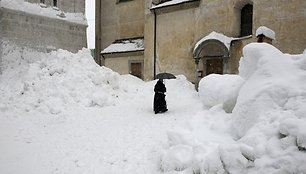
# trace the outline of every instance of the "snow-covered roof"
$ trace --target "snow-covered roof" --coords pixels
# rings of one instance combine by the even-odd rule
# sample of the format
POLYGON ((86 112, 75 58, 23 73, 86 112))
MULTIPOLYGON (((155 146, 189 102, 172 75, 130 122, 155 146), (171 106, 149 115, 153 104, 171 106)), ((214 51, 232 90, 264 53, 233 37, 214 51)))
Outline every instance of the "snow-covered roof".
POLYGON ((271 39, 275 40, 275 32, 269 28, 265 26, 260 26, 256 31, 256 37, 262 34, 263 35, 271 39))
POLYGON ((84 14, 82 13, 66 13, 61 11, 56 7, 48 7, 44 4, 32 3, 27 2, 23 0, 1 0, 0 3, 0 8, 4 8, 23 12, 34 15, 47 17, 50 18, 54 18, 63 20, 67 21, 84 25, 87 25, 87 21, 84 14))
POLYGON ((117 40, 102 51, 100 52, 103 54, 120 53, 126 52, 143 51, 144 49, 144 39, 143 37, 141 38, 135 38, 125 39, 117 40))
POLYGON ((163 3, 161 3, 157 5, 152 5, 151 10, 163 7, 175 5, 191 1, 198 1, 196 0, 169 0, 171 1, 167 1, 163 3))
POLYGON ((208 40, 217 40, 223 43, 227 48, 229 51, 231 41, 237 38, 229 37, 221 33, 219 33, 214 31, 212 32, 208 35, 204 37, 196 43, 196 44, 194 48, 194 52, 197 49, 200 44, 208 40))

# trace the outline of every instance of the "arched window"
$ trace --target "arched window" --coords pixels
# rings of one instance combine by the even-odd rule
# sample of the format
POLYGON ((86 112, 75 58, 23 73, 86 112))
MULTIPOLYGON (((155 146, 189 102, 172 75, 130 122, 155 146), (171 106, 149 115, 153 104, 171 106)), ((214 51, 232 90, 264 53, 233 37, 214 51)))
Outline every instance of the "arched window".
POLYGON ((241 25, 240 30, 241 28, 240 36, 245 36, 252 35, 253 13, 253 5, 249 4, 245 5, 241 10, 241 25))

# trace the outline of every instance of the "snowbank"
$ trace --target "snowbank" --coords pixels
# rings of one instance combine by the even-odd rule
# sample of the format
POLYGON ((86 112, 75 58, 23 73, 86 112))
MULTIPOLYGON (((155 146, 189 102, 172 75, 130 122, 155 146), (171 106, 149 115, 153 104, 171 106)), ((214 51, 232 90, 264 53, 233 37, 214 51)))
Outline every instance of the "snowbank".
POLYGON ((305 149, 306 133, 306 86, 305 82, 306 72, 306 54, 292 55, 284 54, 270 44, 262 43, 253 43, 246 46, 243 50, 244 57, 240 60, 239 76, 219 75, 210 75, 201 80, 199 91, 203 105, 210 110, 198 112, 188 123, 187 127, 168 131, 168 143, 161 158, 161 169, 167 172, 180 171, 187 173, 290 173, 306 173, 305 165, 306 159, 305 149), (225 112, 224 105, 229 99, 238 99, 231 114, 225 112))
POLYGON ((199 93, 203 104, 208 108, 210 108, 216 105, 221 104, 222 104, 225 111, 230 112, 231 112, 235 105, 239 90, 243 82, 243 80, 240 76, 236 75, 224 75, 212 74, 202 78, 199 84, 199 93))
MULTIPOLYGON (((71 105, 86 107, 101 107, 115 105, 120 98, 131 96, 137 88, 131 89, 126 84, 126 78, 121 78, 118 74, 107 68, 98 66, 91 57, 90 50, 84 49, 75 54, 62 50, 54 51, 48 54, 38 52, 23 48, 19 48, 14 46, 6 45, 3 51, 3 58, 1 67, 3 71, 0 80, 7 83, 0 83, 1 100, 0 107, 3 110, 9 110, 14 107, 18 108, 22 108, 26 111, 39 110, 42 112, 49 112, 53 114, 57 114, 64 110, 71 105)), ((129 81, 138 81, 131 77, 129 81)), ((138 84, 144 82, 139 80, 138 84)))

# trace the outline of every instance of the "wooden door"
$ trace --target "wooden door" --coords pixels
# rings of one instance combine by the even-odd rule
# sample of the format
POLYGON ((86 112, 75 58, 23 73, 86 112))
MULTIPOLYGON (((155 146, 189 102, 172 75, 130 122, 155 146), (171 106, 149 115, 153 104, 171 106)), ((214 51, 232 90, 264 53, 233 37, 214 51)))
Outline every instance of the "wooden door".
POLYGON ((223 59, 215 58, 217 59, 207 59, 206 62, 206 75, 213 74, 223 74, 223 59))
POLYGON ((131 63, 130 70, 130 74, 135 76, 141 79, 142 79, 142 63, 140 62, 134 62, 136 63, 131 63))

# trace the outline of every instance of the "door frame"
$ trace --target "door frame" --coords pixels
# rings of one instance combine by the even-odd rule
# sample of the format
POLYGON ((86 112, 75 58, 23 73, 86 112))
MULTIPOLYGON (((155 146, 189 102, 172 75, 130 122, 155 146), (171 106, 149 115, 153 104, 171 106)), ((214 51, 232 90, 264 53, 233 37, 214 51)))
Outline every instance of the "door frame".
POLYGON ((132 67, 131 67, 133 63, 140 63, 141 65, 141 78, 143 81, 144 75, 144 61, 142 60, 129 60, 128 62, 129 70, 129 74, 133 73, 130 71, 132 71, 132 67))

